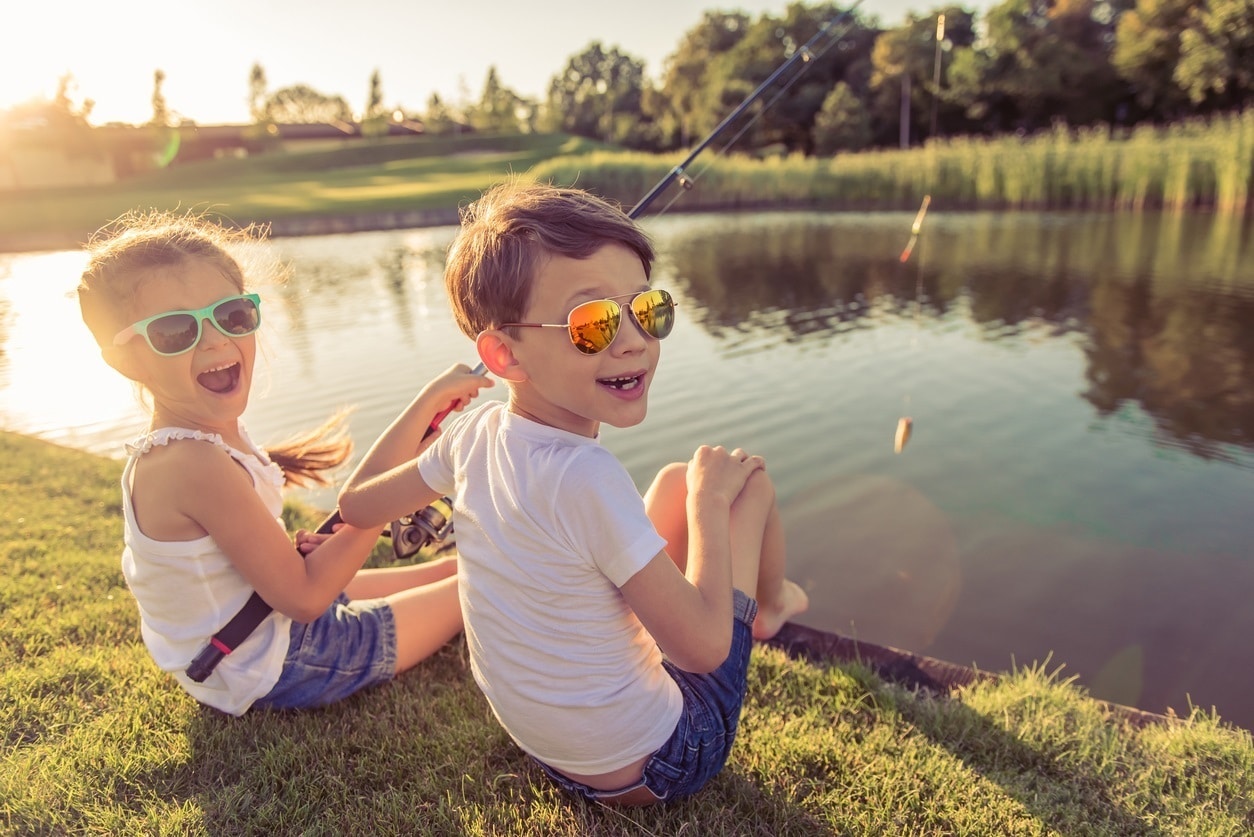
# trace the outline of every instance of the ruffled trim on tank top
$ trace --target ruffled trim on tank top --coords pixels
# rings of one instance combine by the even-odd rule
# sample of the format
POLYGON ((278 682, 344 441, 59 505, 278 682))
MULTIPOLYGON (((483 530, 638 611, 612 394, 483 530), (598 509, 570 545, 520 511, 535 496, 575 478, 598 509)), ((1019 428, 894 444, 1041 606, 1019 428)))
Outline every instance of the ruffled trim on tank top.
POLYGON ((125 443, 124 447, 128 456, 136 457, 148 452, 155 446, 163 446, 174 440, 190 439, 212 443, 239 461, 252 460, 260 467, 255 469, 257 474, 273 485, 281 488, 285 482, 285 477, 281 468, 254 444, 242 427, 240 429, 241 435, 256 452, 238 450, 226 443, 220 434, 179 427, 167 427, 147 432, 130 442, 125 443))

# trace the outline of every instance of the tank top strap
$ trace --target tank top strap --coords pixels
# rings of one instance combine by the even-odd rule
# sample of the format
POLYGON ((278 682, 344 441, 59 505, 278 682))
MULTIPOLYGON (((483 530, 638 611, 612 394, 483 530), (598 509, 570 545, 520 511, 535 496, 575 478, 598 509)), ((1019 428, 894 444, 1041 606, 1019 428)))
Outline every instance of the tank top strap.
POLYGON ((226 443, 220 434, 180 427, 164 427, 145 433, 134 440, 125 444, 125 451, 129 457, 136 459, 156 446, 162 446, 176 440, 190 439, 207 442, 220 448, 238 462, 257 479, 278 487, 282 486, 285 479, 281 468, 270 460, 263 450, 259 449, 241 426, 241 433, 252 450, 241 451, 226 443))

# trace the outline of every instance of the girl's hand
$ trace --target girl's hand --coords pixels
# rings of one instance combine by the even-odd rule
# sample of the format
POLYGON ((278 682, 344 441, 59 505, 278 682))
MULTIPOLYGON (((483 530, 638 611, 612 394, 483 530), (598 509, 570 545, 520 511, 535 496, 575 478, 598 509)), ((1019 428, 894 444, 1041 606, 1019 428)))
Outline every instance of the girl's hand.
POLYGON ((722 502, 729 506, 737 499, 749 478, 755 471, 765 469, 764 459, 759 456, 750 456, 742 449, 738 448, 730 452, 721 446, 703 446, 695 452, 687 470, 687 485, 689 496, 696 500, 711 499, 722 502))
MULTIPOLYGON (((301 529, 294 534, 294 542, 297 550, 303 555, 307 555, 311 553, 331 536, 331 533, 323 533, 311 532, 301 529)), ((332 532, 337 531, 342 528, 346 524, 338 523, 332 527, 332 532)))

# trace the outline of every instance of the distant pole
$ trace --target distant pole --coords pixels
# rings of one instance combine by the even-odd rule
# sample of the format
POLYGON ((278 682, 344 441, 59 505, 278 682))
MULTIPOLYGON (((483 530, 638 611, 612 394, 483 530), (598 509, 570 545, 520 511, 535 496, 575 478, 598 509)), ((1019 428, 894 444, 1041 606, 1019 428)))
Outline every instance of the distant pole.
POLYGON ((932 101, 931 114, 931 121, 929 139, 935 137, 937 133, 937 114, 941 75, 942 45, 944 38, 944 28, 945 18, 944 14, 939 14, 937 20, 932 101))
POLYGON ((905 149, 909 148, 910 117, 910 78, 908 72, 903 71, 902 80, 902 89, 900 111, 900 148, 905 149))

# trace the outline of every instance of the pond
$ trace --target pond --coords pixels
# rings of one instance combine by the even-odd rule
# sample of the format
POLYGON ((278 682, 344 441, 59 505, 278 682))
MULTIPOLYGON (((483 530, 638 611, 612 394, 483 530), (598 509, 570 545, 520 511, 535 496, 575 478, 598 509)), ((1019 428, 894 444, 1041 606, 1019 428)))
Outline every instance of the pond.
MULTIPOLYGON (((664 216, 645 221, 661 252, 654 279, 680 301, 677 324, 664 346, 646 423, 630 429, 603 428, 603 439, 644 487, 661 464, 687 458, 700 442, 740 446, 765 456, 782 500, 790 550, 790 572, 812 596, 803 624, 992 671, 1041 662, 1101 698, 1154 711, 1215 707, 1225 720, 1254 727, 1249 638, 1254 632, 1254 364, 1254 246, 1245 220, 1195 215, 949 213, 933 204, 911 258, 900 261, 915 215, 802 213, 664 216), (902 416, 913 418, 913 437, 898 454, 894 434, 902 416)), ((474 362, 473 345, 452 323, 441 280, 443 254, 454 228, 278 239, 256 249, 292 267, 288 282, 262 289, 264 362, 246 420, 254 438, 267 443, 322 422, 336 407, 353 406, 351 429, 360 453, 433 374, 455 362, 474 362)), ((101 362, 70 296, 85 259, 77 251, 0 255, 0 426, 111 456, 145 423, 131 387, 101 362)), ((325 509, 333 492, 305 494, 325 509)))

